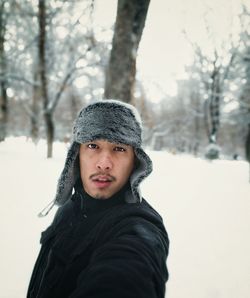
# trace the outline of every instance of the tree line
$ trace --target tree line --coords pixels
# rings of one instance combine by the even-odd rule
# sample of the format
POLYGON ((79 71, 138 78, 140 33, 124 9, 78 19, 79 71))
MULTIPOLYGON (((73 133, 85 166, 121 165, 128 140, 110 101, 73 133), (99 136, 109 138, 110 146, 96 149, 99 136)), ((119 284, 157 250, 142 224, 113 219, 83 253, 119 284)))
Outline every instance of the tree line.
MULTIPOLYGON (((249 8, 243 5, 239 18, 241 29, 237 38, 230 36, 218 46, 213 48, 209 53, 198 44, 187 38, 193 50, 193 63, 186 68, 187 78, 177 82, 178 90, 176 96, 170 96, 162 91, 161 99, 156 105, 147 94, 147 86, 136 78, 136 58, 149 6, 149 0, 139 0, 135 1, 121 0, 117 1, 117 12, 114 28, 95 28, 93 20, 95 0, 13 1, 1 0, 0 10, 0 142, 10 135, 26 135, 36 142, 41 138, 46 138, 48 145, 47 157, 52 157, 54 140, 68 141, 71 131, 72 123, 78 111, 86 104, 95 99, 110 98, 117 98, 133 104, 140 110, 145 124, 144 141, 146 145, 155 150, 166 149, 172 152, 187 152, 197 155, 204 155, 209 159, 217 158, 222 154, 235 158, 239 156, 250 160, 250 65, 249 8)), ((208 25, 207 33, 211 36, 208 25)))

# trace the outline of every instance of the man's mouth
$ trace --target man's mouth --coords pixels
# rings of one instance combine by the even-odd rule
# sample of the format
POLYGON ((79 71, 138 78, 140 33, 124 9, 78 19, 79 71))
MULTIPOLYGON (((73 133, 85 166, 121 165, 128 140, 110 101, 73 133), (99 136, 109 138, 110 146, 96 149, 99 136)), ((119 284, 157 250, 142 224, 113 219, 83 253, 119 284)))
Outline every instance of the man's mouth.
POLYGON ((111 176, 101 175, 95 175, 95 176, 91 178, 92 182, 96 185, 96 187, 100 188, 104 188, 109 186, 115 179, 115 178, 111 176))

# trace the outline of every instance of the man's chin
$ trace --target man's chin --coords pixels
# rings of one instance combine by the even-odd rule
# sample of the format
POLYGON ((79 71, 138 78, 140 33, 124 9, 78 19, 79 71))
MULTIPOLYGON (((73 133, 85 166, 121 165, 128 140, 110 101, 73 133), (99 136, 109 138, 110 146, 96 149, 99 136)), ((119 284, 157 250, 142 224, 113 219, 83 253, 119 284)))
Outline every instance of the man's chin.
POLYGON ((93 196, 94 199, 103 200, 109 199, 111 196, 112 195, 107 195, 98 193, 94 195, 93 196))
POLYGON ((94 199, 101 200, 108 200, 110 197, 109 197, 98 196, 94 197, 94 199))

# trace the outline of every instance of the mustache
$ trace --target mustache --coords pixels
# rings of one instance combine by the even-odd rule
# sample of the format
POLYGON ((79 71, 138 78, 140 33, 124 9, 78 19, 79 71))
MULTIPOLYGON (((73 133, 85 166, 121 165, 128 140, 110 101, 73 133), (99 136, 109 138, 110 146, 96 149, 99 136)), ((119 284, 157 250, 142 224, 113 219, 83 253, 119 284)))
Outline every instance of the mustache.
POLYGON ((91 179, 91 180, 100 177, 98 176, 103 176, 107 177, 110 181, 115 181, 116 179, 115 177, 109 174, 104 173, 102 172, 98 172, 100 173, 95 173, 91 175, 90 175, 89 179, 91 179))

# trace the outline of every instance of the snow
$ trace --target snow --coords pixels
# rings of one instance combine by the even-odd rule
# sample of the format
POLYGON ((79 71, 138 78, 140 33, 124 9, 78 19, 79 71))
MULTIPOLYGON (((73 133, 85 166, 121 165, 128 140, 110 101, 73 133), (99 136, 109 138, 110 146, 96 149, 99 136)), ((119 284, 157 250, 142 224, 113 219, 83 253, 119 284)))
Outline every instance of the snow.
MULTIPOLYGON (((248 174, 249 170, 247 162, 241 161, 216 161, 210 162, 188 156, 177 156, 164 152, 147 151, 154 163, 154 173, 143 182, 142 189, 144 196, 162 215, 171 241, 170 252, 168 263, 170 278, 167 284, 167 298, 174 298, 190 297, 195 298, 250 298, 250 186, 248 174)), ((4 143, 0 143, 0 170, 1 192, 0 227, 1 236, 0 271, 1 277, 0 298, 20 298, 25 297, 32 269, 40 247, 39 242, 40 234, 50 223, 56 210, 54 209, 46 218, 38 218, 37 214, 53 199, 57 180, 63 166, 67 145, 55 143, 55 156, 52 160, 45 159, 46 151, 45 145, 42 141, 36 146, 24 138, 8 138, 4 143)))

